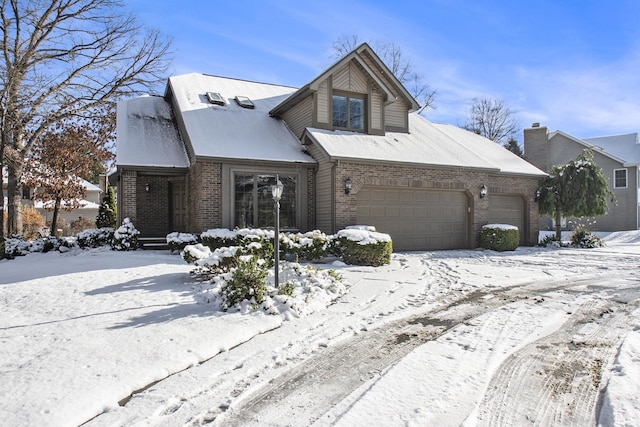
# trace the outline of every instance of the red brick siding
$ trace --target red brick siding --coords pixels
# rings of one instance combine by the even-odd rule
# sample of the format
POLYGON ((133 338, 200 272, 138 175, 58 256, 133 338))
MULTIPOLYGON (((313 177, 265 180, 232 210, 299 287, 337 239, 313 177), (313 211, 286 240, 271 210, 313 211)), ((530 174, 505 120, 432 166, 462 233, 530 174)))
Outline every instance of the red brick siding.
POLYGON ((136 183, 137 175, 135 171, 122 171, 119 184, 118 193, 118 220, 119 224, 122 223, 123 219, 129 217, 135 224, 136 218, 137 220, 136 183))
POLYGON ((198 161, 190 168, 188 183, 189 188, 188 205, 190 222, 189 227, 192 233, 200 233, 212 228, 220 228, 222 225, 222 164, 214 162, 198 161))

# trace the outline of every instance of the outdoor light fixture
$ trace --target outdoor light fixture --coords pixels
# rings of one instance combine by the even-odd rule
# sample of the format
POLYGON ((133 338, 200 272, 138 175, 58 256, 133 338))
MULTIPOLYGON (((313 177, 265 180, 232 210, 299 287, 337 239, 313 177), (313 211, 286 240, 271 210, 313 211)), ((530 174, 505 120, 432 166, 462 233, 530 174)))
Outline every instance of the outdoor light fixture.
POLYGON ((274 284, 277 289, 279 286, 279 217, 280 201, 283 191, 283 185, 280 181, 278 175, 276 175, 276 184, 271 186, 272 194, 274 202, 274 215, 275 219, 274 230, 274 284))
POLYGON ((482 185, 480 188, 479 197, 482 199, 486 197, 488 192, 486 185, 482 185))
POLYGON ((350 178, 347 178, 345 181, 345 194, 350 194, 352 187, 352 182, 350 178))
POLYGON ((538 190, 536 190, 535 197, 535 202, 538 202, 540 198, 541 194, 541 192, 538 188, 538 190))
POLYGON ((151 184, 147 183, 145 185, 145 190, 146 192, 150 192, 150 185, 151 184))

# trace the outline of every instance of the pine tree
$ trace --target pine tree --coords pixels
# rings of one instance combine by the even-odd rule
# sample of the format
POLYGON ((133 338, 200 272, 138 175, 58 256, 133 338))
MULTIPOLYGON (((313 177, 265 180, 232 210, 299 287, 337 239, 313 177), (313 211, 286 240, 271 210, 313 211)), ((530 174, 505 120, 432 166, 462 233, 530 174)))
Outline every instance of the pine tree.
POLYGON ((102 228, 106 227, 115 228, 117 223, 117 206, 114 192, 113 187, 109 186, 107 188, 107 192, 103 198, 101 205, 100 204, 98 215, 96 221, 96 228, 102 228))
POLYGON ((555 218, 556 237, 559 241, 561 237, 561 217, 588 217, 601 216, 607 214, 607 198, 615 204, 615 197, 607 185, 607 180, 599 166, 595 163, 592 152, 586 149, 575 159, 564 165, 555 165, 552 169, 549 176, 542 182, 539 188, 539 211, 543 214, 549 214, 555 218))

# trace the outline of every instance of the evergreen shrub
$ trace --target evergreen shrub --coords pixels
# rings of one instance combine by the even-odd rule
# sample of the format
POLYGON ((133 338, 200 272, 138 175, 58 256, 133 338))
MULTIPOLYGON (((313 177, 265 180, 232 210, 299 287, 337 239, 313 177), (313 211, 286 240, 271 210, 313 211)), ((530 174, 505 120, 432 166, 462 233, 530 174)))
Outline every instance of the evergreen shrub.
POLYGON ((139 232, 128 217, 123 220, 122 225, 115 231, 111 245, 113 250, 124 251, 137 250, 141 246, 138 239, 139 232))
POLYGON ((388 234, 381 233, 359 228, 361 229, 347 229, 341 230, 334 236, 332 244, 332 252, 341 258, 345 263, 355 265, 378 266, 389 264, 393 248, 391 239, 388 234))
POLYGON ((519 245, 519 231, 517 227, 509 225, 495 224, 489 224, 482 227, 480 234, 480 246, 483 248, 498 251, 514 251, 519 245))

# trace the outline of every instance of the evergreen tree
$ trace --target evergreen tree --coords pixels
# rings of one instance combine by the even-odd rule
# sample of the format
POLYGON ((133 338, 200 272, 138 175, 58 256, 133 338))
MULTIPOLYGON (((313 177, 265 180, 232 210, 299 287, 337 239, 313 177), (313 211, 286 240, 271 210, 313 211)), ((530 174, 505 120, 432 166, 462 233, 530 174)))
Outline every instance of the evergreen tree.
POLYGON ((539 188, 539 211, 543 214, 549 214, 555 218, 556 239, 561 240, 561 217, 588 217, 601 216, 607 214, 607 197, 614 203, 616 198, 609 189, 606 178, 601 169, 594 161, 593 154, 590 150, 586 149, 575 159, 564 165, 555 165, 552 169, 549 176, 542 182, 539 188))
POLYGON ((507 143, 504 144, 503 147, 522 158, 524 157, 523 154, 522 150, 518 143, 514 138, 510 138, 507 143))
POLYGON ((107 191, 101 203, 96 221, 96 227, 101 228, 106 227, 115 228, 117 223, 117 206, 114 191, 112 186, 107 186, 107 191))

